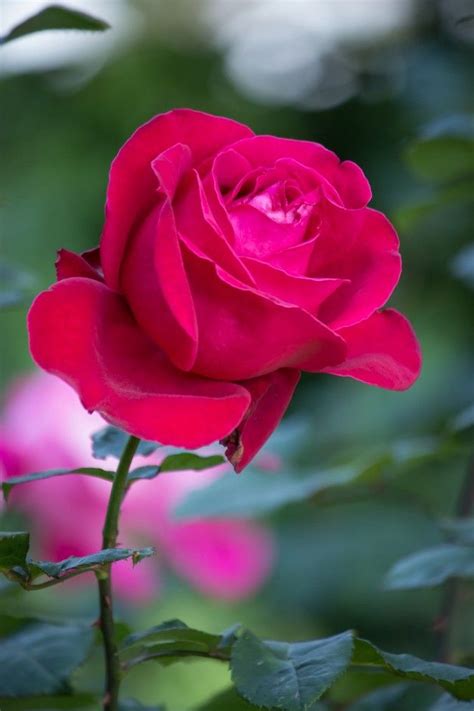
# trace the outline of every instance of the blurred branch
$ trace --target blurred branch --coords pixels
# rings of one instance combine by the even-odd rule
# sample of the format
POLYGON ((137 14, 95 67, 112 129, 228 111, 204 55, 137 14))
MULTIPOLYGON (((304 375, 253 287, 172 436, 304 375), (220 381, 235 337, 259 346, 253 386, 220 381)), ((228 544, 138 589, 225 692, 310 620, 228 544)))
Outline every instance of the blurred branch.
MULTIPOLYGON (((454 579, 447 582, 441 604, 439 616, 435 624, 435 631, 438 635, 438 652, 437 656, 440 662, 453 663, 451 645, 452 631, 460 589, 460 582, 454 579)), ((467 466, 466 473, 457 500, 455 511, 456 518, 465 518, 470 517, 474 509, 474 455, 471 455, 467 466)))

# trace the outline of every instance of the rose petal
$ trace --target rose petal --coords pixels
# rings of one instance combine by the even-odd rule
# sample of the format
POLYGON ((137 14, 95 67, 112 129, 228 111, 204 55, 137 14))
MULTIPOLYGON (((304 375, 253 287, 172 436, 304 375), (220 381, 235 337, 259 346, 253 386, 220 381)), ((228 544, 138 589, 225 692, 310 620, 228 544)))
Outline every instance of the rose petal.
POLYGON ((290 306, 275 297, 267 296, 234 279, 211 261, 200 256, 190 249, 190 245, 183 244, 183 254, 194 298, 199 330, 199 348, 193 371, 209 377, 230 380, 243 380, 267 373, 282 367, 298 367, 297 363, 310 358, 322 367, 341 362, 345 356, 345 348, 343 340, 310 314, 295 306, 290 306))
POLYGON ((273 550, 271 538, 263 528, 251 522, 223 521, 197 521, 177 526, 164 546, 164 554, 175 571, 204 594, 220 599, 231 601, 242 599, 254 593, 266 578, 271 567, 273 550))
POLYGON ((247 175, 252 168, 251 163, 239 153, 231 148, 221 152, 217 155, 213 165, 213 170, 215 173, 217 184, 222 194, 232 191, 242 178, 247 175))
POLYGON ((189 146, 178 143, 160 154, 153 160, 151 164, 153 171, 157 177, 161 188, 170 200, 174 197, 178 185, 181 179, 190 167, 192 160, 192 155, 189 146))
POLYGON ((232 207, 229 212, 229 216, 235 236, 235 251, 239 255, 266 259, 275 252, 279 252, 286 248, 294 247, 302 242, 308 222, 308 217, 302 217, 298 223, 282 223, 273 220, 262 211, 248 204, 243 204, 232 207))
POLYGON ((60 282, 38 296, 31 307, 28 320, 31 352, 38 365, 62 378, 76 389, 86 409, 98 411, 108 421, 139 437, 171 445, 195 448, 209 444, 228 435, 240 422, 249 405, 250 397, 243 387, 231 383, 208 380, 176 370, 161 351, 138 328, 121 297, 99 282, 80 278, 72 278, 60 282))
POLYGON ((251 285, 255 283, 250 273, 233 250, 216 221, 212 213, 199 174, 194 170, 190 175, 185 189, 183 189, 174 204, 175 217, 178 232, 182 235, 201 252, 236 278, 251 285))
POLYGON ((122 274, 122 288, 137 321, 152 339, 163 349, 174 364, 182 370, 190 370, 196 357, 198 336, 196 318, 193 300, 184 266, 172 211, 170 204, 167 200, 162 206, 158 206, 150 214, 132 240, 125 259, 122 274))
MULTIPOLYGON (((193 300, 184 266, 173 214, 170 202, 166 201, 161 210, 155 242, 154 264, 156 271, 156 279, 162 290, 164 298, 176 320, 195 345, 197 338, 197 324, 193 300)), ((190 368, 194 360, 195 351, 194 347, 187 363, 183 364, 183 369, 190 368)))
POLYGON ((254 167, 265 166, 272 166, 280 159, 292 158, 304 165, 313 168, 326 178, 336 190, 344 206, 351 209, 364 207, 370 200, 372 196, 370 186, 362 170, 351 161, 341 162, 336 154, 317 143, 269 136, 254 136, 250 138, 245 138, 234 144, 232 148, 246 158, 254 167))
POLYGON ((202 177, 202 183, 209 207, 215 221, 224 236, 233 248, 235 241, 233 227, 230 220, 225 202, 218 185, 215 173, 211 171, 212 172, 202 177))
POLYGON ((365 319, 372 313, 386 303, 398 282, 401 272, 401 258, 398 250, 399 244, 397 235, 392 225, 382 213, 369 208, 349 211, 325 204, 321 230, 315 246, 309 272, 313 276, 346 278, 351 282, 344 286, 326 302, 320 314, 321 320, 337 330, 365 319))
POLYGON ((421 368, 421 357, 420 348, 412 327, 405 317, 392 308, 376 313, 366 320, 354 326, 341 330, 340 334, 345 338, 348 348, 348 353, 345 361, 336 367, 325 368, 323 371, 334 375, 350 377, 365 383, 393 390, 404 390, 410 387, 419 376, 421 368))
POLYGON ((138 565, 134 565, 133 561, 129 560, 118 561, 114 564, 112 573, 114 587, 117 591, 117 596, 136 605, 149 603, 159 595, 160 591, 160 586, 159 567, 155 559, 145 559, 138 565))
POLYGON ((243 420, 232 434, 222 442, 227 446, 226 455, 234 467, 236 472, 242 471, 258 452, 279 424, 290 402, 300 378, 300 371, 292 369, 281 369, 268 375, 247 381, 243 384, 249 391, 252 397, 252 402, 243 420))
POLYGON ((333 278, 310 278, 292 275, 267 263, 251 258, 244 258, 243 261, 252 274, 259 290, 276 297, 287 303, 299 306, 313 315, 317 316, 322 304, 344 284, 348 283, 348 280, 333 278))
POLYGON ((90 259, 90 255, 94 250, 80 254, 75 253, 66 249, 59 249, 57 255, 57 259, 55 264, 57 279, 61 280, 73 277, 84 277, 94 279, 100 281, 104 280, 99 268, 91 264, 90 259))
POLYGON ((275 266, 290 274, 297 275, 307 275, 309 270, 309 265, 315 248, 315 244, 317 236, 295 246, 276 252, 266 257, 266 261, 275 266))
POLYGON ((102 262, 107 283, 113 288, 117 288, 119 281, 120 267, 129 234, 133 227, 150 210, 156 199, 156 176, 151 167, 151 163, 157 156, 178 143, 189 146, 192 156, 192 165, 196 166, 208 157, 213 155, 221 148, 253 133, 248 127, 229 119, 186 109, 179 109, 157 116, 139 128, 123 146, 112 163, 106 202, 106 218, 101 243, 102 262))

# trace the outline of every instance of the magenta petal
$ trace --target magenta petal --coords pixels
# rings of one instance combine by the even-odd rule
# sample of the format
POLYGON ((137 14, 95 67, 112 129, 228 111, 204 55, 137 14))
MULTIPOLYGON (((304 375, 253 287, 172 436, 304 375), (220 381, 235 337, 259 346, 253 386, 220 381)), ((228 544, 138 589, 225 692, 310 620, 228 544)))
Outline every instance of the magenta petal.
POLYGON ((372 191, 369 183, 362 169, 355 163, 349 160, 342 162, 339 166, 338 174, 335 186, 343 200, 344 205, 348 208, 353 209, 363 208, 369 203, 372 198, 372 191))
POLYGON ((218 154, 212 167, 216 177, 216 182, 223 194, 233 190, 240 180, 251 171, 252 167, 251 163, 239 153, 230 148, 218 154))
POLYGON ((236 278, 248 284, 255 284, 252 276, 233 250, 215 219, 212 213, 200 178, 197 172, 193 171, 189 178, 186 189, 182 190, 174 204, 174 209, 177 229, 179 233, 185 240, 193 245, 201 252, 236 278))
POLYGON ((222 148, 242 138, 253 135, 252 131, 247 127, 229 119, 187 109, 179 109, 157 116, 139 128, 123 146, 112 163, 109 179, 106 204, 106 218, 101 243, 101 255, 106 281, 111 287, 116 288, 119 282, 120 267, 130 232, 136 224, 149 211, 156 201, 156 177, 151 166, 152 161, 163 152, 179 143, 190 147, 192 158, 192 165, 196 166, 222 148))
POLYGON ((296 275, 307 275, 309 271, 309 267, 315 247, 317 236, 302 243, 267 256, 266 259, 269 263, 281 269, 290 274, 296 275))
POLYGON ((272 561, 272 540, 268 532, 256 524, 248 521, 209 520, 192 522, 175 526, 166 542, 161 544, 164 554, 175 571, 204 594, 212 597, 229 601, 236 601, 251 595, 262 584, 269 572, 272 561))
POLYGON ((306 141, 266 136, 254 136, 250 138, 245 138, 234 145, 233 149, 249 160, 254 167, 272 166, 280 159, 293 159, 304 165, 312 168, 326 178, 331 185, 335 188, 344 206, 351 209, 364 207, 370 200, 372 195, 369 183, 362 170, 351 161, 341 162, 336 154, 317 143, 306 141))
POLYGON ((122 298, 97 281, 80 278, 73 278, 59 282, 36 298, 30 310, 28 319, 31 353, 39 366, 68 382, 78 392, 85 409, 98 411, 106 420, 139 437, 158 441, 164 444, 194 448, 209 444, 230 434, 241 421, 250 403, 250 397, 246 389, 233 383, 207 380, 175 369, 163 353, 138 328, 122 298))
POLYGON ((307 224, 307 219, 303 219, 297 224, 287 224, 276 222, 263 212, 248 204, 242 204, 233 207, 229 214, 235 237, 235 251, 240 255, 267 259, 275 252, 298 245, 302 242, 307 224))
POLYGON ((309 272, 312 276, 345 278, 351 281, 326 302, 319 317, 336 331, 365 319, 372 313, 386 303, 398 282, 401 272, 401 258, 398 250, 399 244, 397 234, 389 221, 381 212, 368 208, 357 210, 345 210, 326 203, 321 230, 316 243, 309 272))
POLYGON ((178 143, 157 156, 151 163, 153 170, 159 181, 159 185, 169 199, 173 198, 179 183, 181 179, 189 168, 192 161, 192 156, 190 148, 188 146, 178 143))
POLYGON ((183 245, 183 253, 194 299, 199 331, 198 354, 192 370, 207 377, 229 380, 244 380, 268 373, 282 367, 299 367, 299 361, 311 359, 322 367, 341 362, 345 356, 344 340, 310 314, 296 306, 291 306, 273 297, 267 296, 236 280, 213 263, 183 245))
POLYGON ((299 306, 313 315, 317 316, 322 304, 343 285, 347 283, 347 280, 334 278, 313 278, 292 275, 267 263, 251 258, 243 258, 244 262, 254 277, 258 289, 287 303, 299 306))
POLYGON ((196 357, 198 336, 196 318, 193 300, 184 266, 172 211, 170 204, 167 200, 161 207, 157 207, 144 222, 132 240, 124 262, 122 285, 124 293, 137 321, 152 339, 164 350, 175 365, 184 370, 190 370, 196 357))
POLYGON ((324 368, 324 372, 340 376, 346 376, 375 386, 395 390, 404 390, 410 387, 419 376, 421 368, 421 357, 420 348, 412 327, 405 317, 392 308, 376 313, 366 320, 356 325, 340 331, 348 346, 346 361, 335 367, 324 368))
POLYGON ((73 277, 84 277, 94 279, 100 281, 104 281, 100 270, 101 269, 94 265, 94 258, 93 254, 96 250, 90 250, 81 254, 75 253, 66 249, 59 249, 57 255, 57 259, 55 263, 56 273, 58 281, 73 277), (92 264, 90 257, 92 252, 92 264))
POLYGON ((223 443, 227 445, 226 455, 235 468, 236 472, 242 471, 255 456, 279 424, 290 402, 300 378, 300 371, 292 369, 282 369, 265 376, 247 381, 242 383, 249 391, 252 397, 251 405, 242 422, 238 427, 223 443))

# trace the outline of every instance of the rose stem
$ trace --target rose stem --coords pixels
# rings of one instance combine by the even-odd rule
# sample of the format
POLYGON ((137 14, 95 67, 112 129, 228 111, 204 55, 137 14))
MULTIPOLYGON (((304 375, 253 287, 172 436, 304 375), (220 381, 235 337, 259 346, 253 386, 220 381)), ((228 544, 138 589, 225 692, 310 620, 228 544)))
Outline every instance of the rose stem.
MULTIPOLYGON (((121 672, 114 624, 111 571, 113 565, 109 564, 98 576, 98 581, 100 605, 100 627, 103 637, 106 679, 103 711, 118 711, 119 690, 121 679, 121 672)), ((119 518, 122 501, 126 490, 128 472, 140 441, 137 437, 131 436, 126 445, 120 459, 111 489, 103 531, 102 549, 114 548, 117 542, 119 518)))
MULTIPOLYGON (((439 634, 438 641, 438 660, 444 662, 452 662, 451 638, 456 609, 459 598, 459 582, 453 579, 447 581, 441 605, 440 613, 436 627, 439 634)), ((469 459, 464 479, 457 500, 455 511, 456 518, 466 518, 470 516, 474 508, 474 454, 469 459)))

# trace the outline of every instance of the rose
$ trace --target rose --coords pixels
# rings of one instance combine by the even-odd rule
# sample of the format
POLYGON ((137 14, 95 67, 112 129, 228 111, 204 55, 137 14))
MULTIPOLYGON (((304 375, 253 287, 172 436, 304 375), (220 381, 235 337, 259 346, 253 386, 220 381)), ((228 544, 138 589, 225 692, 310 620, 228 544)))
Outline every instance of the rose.
POLYGON ((85 407, 135 435, 193 449, 221 438, 228 446, 227 453, 238 472, 250 461, 279 422, 291 398, 301 371, 332 373, 390 389, 406 389, 418 377, 421 361, 418 344, 408 321, 395 310, 380 311, 399 280, 401 265, 396 232, 383 214, 367 207, 372 192, 359 166, 339 159, 319 144, 253 134, 248 127, 227 119, 189 110, 178 110, 156 117, 136 131, 119 152, 111 167, 101 248, 79 255, 62 250, 57 264, 58 283, 35 299, 29 315, 30 346, 34 359, 42 367, 68 381, 78 392, 85 407))
MULTIPOLYGON (((119 596, 138 602, 154 598, 159 587, 162 567, 171 569, 203 594, 223 600, 239 600, 253 594, 267 578, 272 562, 272 536, 262 525, 239 519, 215 519, 180 521, 172 517, 179 500, 194 489, 207 486, 218 477, 226 475, 224 466, 197 473, 193 471, 167 472, 152 481, 136 482, 129 490, 122 506, 120 542, 124 546, 143 545, 144 541, 155 546, 160 556, 144 560, 135 568, 129 560, 114 564, 114 578, 119 596)), ((38 372, 15 382, 7 396, 0 418, 0 479, 48 469, 98 465, 90 453, 90 435, 106 424, 98 414, 89 415, 81 407, 72 390, 57 378, 38 372)), ((110 488, 107 482, 84 476, 68 475, 14 487, 9 500, 13 507, 26 513, 33 529, 34 555, 42 559, 59 560, 74 555, 81 556, 96 552, 101 546, 101 534, 110 488)), ((133 466, 159 462, 159 451, 148 458, 135 457, 133 466)), ((82 576, 74 580, 75 584, 84 580, 82 576)))

